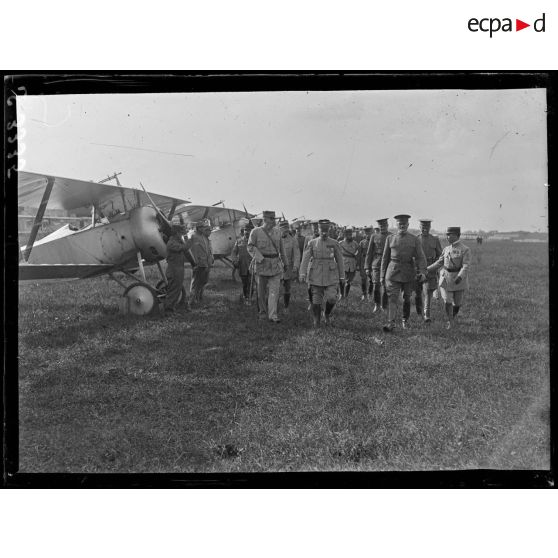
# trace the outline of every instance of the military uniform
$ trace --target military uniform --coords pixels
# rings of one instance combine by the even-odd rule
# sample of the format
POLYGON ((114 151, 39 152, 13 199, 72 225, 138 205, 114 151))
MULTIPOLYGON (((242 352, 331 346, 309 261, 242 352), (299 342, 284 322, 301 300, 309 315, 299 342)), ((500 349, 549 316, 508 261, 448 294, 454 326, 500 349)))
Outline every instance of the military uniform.
MULTIPOLYGON (((190 250, 190 240, 184 240, 180 229, 175 229, 172 235, 169 239, 166 246, 167 252, 167 266, 166 270, 167 288, 166 296, 164 302, 164 307, 165 311, 172 311, 178 302, 183 288, 184 274, 184 267, 186 260, 194 263, 190 250)), ((182 302, 186 303, 186 299, 182 302)))
MULTIPOLYGON (((205 286, 208 282, 210 269, 214 262, 214 259, 209 238, 201 231, 199 226, 191 238, 191 250, 196 261, 196 265, 193 269, 190 290, 190 304, 197 302, 201 302, 205 286)), ((202 229, 209 225, 204 225, 202 229)))
POLYGON ((235 243, 232 250, 231 255, 233 263, 238 270, 242 282, 243 290, 243 295, 244 301, 248 301, 251 295, 250 290, 250 266, 252 259, 247 249, 248 241, 245 237, 240 237, 235 243))
MULTIPOLYGON (((326 324, 329 320, 329 317, 336 303, 337 287, 338 282, 344 279, 344 270, 343 257, 338 242, 328 237, 324 238, 321 236, 310 241, 304 253, 301 265, 301 281, 305 278, 307 269, 307 281, 310 286, 312 294, 312 309, 314 316, 314 326, 319 325, 322 304, 325 298, 326 303, 325 312, 326 324)), ((327 223, 325 219, 321 226, 327 231, 327 223)))
MULTIPOLYGON (((291 287, 291 281, 295 279, 298 275, 298 270, 300 266, 300 253, 298 240, 289 234, 282 236, 282 243, 285 254, 285 258, 283 262, 284 266, 282 281, 284 292, 283 296, 284 300, 284 307, 286 311, 290 305, 291 287)), ((284 226, 282 230, 286 229, 284 226)))
MULTIPOLYGON (((394 328, 399 295, 403 290, 403 326, 407 327, 410 311, 410 297, 416 283, 416 271, 424 275, 426 274, 426 262, 419 239, 405 230, 389 236, 386 241, 382 258, 381 271, 381 277, 385 284, 388 297, 388 324, 384 329, 390 331, 394 328)), ((397 219, 406 216, 396 216, 397 219)))
POLYGON ((343 297, 348 297, 348 296, 352 282, 356 273, 359 254, 359 245, 356 239, 351 237, 350 241, 346 238, 339 242, 339 246, 341 250, 343 258, 345 280, 344 293, 342 290, 343 297))
MULTIPOLYGON (((468 289, 468 270, 471 263, 471 250, 458 239, 443 249, 441 256, 432 264, 428 267, 428 271, 432 272, 441 268, 439 280, 439 285, 441 294, 446 306, 446 310, 448 317, 448 327, 451 327, 451 322, 456 316, 463 301, 464 292, 468 289)), ((449 227, 448 233, 460 234, 460 229, 457 227, 449 227)))
POLYGON ((275 227, 268 231, 263 226, 254 228, 251 232, 248 242, 248 251, 255 261, 255 273, 257 285, 259 315, 263 317, 267 311, 268 319, 275 322, 279 321, 277 313, 277 305, 281 278, 284 270, 283 263, 286 259, 283 244, 279 230, 275 227))
MULTIPOLYGON (((430 316, 431 304, 433 293, 437 286, 437 276, 435 272, 427 273, 427 280, 422 283, 417 282, 416 289, 415 301, 417 313, 420 315, 424 313, 424 318, 426 322, 430 322, 430 316)), ((430 234, 425 234, 421 233, 418 237, 426 259, 426 265, 428 266, 435 262, 440 256, 442 252, 441 244, 438 237, 430 234)))
POLYGON ((376 309, 381 306, 382 310, 386 310, 388 306, 388 298, 386 290, 382 287, 381 280, 381 266, 383 254, 387 238, 391 235, 387 231, 384 233, 375 233, 371 236, 365 259, 365 268, 370 274, 370 279, 372 283, 372 287, 373 297, 376 309))
POLYGON ((357 262, 357 268, 360 272, 362 296, 362 300, 367 300, 372 293, 372 280, 368 281, 368 277, 366 273, 366 257, 371 236, 370 233, 371 229, 366 229, 367 235, 364 239, 360 241, 357 262))

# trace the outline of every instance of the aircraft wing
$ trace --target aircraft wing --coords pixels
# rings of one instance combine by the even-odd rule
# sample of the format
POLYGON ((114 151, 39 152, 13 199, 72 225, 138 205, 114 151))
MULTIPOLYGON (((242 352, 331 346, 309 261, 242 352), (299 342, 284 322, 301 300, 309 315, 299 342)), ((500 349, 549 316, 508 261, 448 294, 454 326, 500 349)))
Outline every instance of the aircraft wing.
POLYGON ((113 264, 35 264, 19 263, 19 280, 67 279, 79 278, 81 279, 88 278, 108 273, 113 270, 117 270, 113 264))
MULTIPOLYGON (((151 205, 150 200, 142 190, 75 179, 66 178, 24 171, 18 171, 18 206, 39 207, 49 178, 53 178, 54 184, 48 202, 48 209, 61 209, 72 212, 79 216, 86 216, 91 214, 91 207, 94 206, 106 216, 110 216, 130 209, 139 205, 151 205)), ((160 209, 166 213, 175 205, 182 203, 190 203, 186 200, 149 192, 153 201, 160 209)))
POLYGON ((232 224, 240 219, 251 218, 255 215, 247 213, 243 210, 213 206, 193 205, 188 205, 184 207, 178 207, 175 213, 183 215, 186 222, 193 223, 205 219, 209 219, 214 226, 221 226, 227 224, 232 224))

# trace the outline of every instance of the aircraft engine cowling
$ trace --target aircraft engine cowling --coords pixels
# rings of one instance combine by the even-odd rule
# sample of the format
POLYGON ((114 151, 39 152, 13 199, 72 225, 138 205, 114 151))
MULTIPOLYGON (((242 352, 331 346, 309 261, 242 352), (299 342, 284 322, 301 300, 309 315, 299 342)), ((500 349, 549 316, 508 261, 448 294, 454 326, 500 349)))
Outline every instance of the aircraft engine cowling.
POLYGON ((166 257, 166 245, 161 232, 158 217, 156 210, 151 207, 144 206, 135 208, 130 212, 131 232, 136 246, 139 251, 146 262, 154 262, 166 257))

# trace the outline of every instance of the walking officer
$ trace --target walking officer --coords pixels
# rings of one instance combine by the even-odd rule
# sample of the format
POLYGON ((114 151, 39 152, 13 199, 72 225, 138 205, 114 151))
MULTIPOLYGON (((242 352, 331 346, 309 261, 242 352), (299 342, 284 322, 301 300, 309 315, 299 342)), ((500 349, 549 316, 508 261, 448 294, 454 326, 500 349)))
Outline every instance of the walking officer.
POLYGON ((211 228, 209 220, 203 220, 196 223, 195 227, 195 231, 190 240, 192 252, 197 263, 193 268, 190 289, 190 305, 201 302, 205 286, 208 282, 210 269, 214 262, 214 259, 209 238, 211 232, 211 228))
POLYGON ((263 225, 255 228, 251 231, 248 242, 248 251, 254 259, 258 298, 258 318, 263 319, 266 315, 270 321, 276 323, 280 322, 277 312, 277 307, 281 278, 283 273, 286 257, 280 232, 275 225, 275 211, 263 211, 263 225))
POLYGON ((343 258, 345 278, 344 287, 340 284, 340 288, 343 298, 347 298, 350 291, 351 285, 357 270, 357 264, 359 253, 359 244, 353 237, 353 229, 349 227, 344 230, 344 239, 339 244, 343 258))
POLYGON ((366 272, 372 285, 374 304, 373 312, 376 313, 380 308, 385 311, 388 306, 388 297, 385 289, 381 282, 381 266, 382 258, 386 241, 389 235, 387 218, 377 219, 378 226, 375 230, 378 230, 371 236, 364 263, 366 272))
MULTIPOLYGON (((417 314, 422 315, 425 323, 431 323, 431 314, 430 316, 432 298, 437 286, 437 277, 436 273, 427 273, 427 279, 423 283, 417 282, 416 287, 415 302, 417 314)), ((430 233, 432 219, 420 219, 420 227, 421 233, 418 237, 426 259, 426 265, 428 266, 434 263, 440 256, 442 252, 440 241, 438 237, 431 234, 430 233)))
POLYGON ((447 316, 447 330, 451 328, 462 304, 465 290, 468 288, 468 270, 471 263, 471 250, 460 241, 460 227, 448 227, 446 233, 446 235, 449 245, 444 248, 440 257, 432 264, 428 268, 428 272, 433 272, 441 268, 439 283, 441 295, 445 303, 445 308, 447 316))
POLYGON ((285 253, 284 268, 282 283, 284 291, 283 297, 284 301, 284 312, 288 314, 291 294, 291 283, 298 275, 298 270, 300 266, 300 252, 297 239, 291 235, 289 225, 287 221, 281 221, 280 224, 281 239, 285 253))
MULTIPOLYGON (((164 302, 164 309, 166 313, 173 312, 179 301, 183 289, 184 273, 184 266, 186 261, 190 262, 194 267, 196 262, 190 249, 191 244, 190 240, 184 238, 185 229, 182 225, 174 224, 171 227, 171 235, 166 245, 167 251, 167 266, 166 270, 167 288, 166 296, 164 302)), ((181 301, 186 309, 186 301, 185 299, 181 301)))
POLYGON ((343 257, 338 242, 328 236, 330 224, 329 220, 319 220, 320 237, 310 241, 304 253, 300 270, 300 281, 304 282, 307 278, 312 294, 313 327, 318 327, 320 323, 322 305, 325 298, 326 303, 324 315, 325 323, 329 325, 331 313, 336 303, 337 287, 338 283, 344 281, 344 270, 343 257), (305 276, 308 270, 308 277, 305 276))
POLYGON ((426 262, 419 239, 408 232, 409 221, 410 215, 401 214, 395 216, 397 224, 397 233, 389 236, 386 240, 381 266, 381 280, 386 289, 388 296, 388 322, 383 329, 387 332, 394 331, 398 302, 401 291, 403 291, 403 319, 402 323, 404 330, 409 327, 408 321, 410 316, 411 303, 410 298, 417 280, 416 267, 419 273, 418 280, 422 281, 426 280, 426 262))
POLYGON ((372 281, 368 279, 365 262, 372 231, 372 227, 365 227, 364 230, 365 236, 359 244, 357 268, 360 272, 362 294, 361 299, 363 301, 368 301, 372 292, 372 281))
POLYGON ((252 292, 250 292, 250 266, 252 258, 248 252, 247 247, 249 235, 253 227, 250 221, 240 230, 241 236, 234 244, 231 254, 233 264, 238 271, 241 279, 243 292, 242 297, 244 304, 249 305, 251 301, 252 292))

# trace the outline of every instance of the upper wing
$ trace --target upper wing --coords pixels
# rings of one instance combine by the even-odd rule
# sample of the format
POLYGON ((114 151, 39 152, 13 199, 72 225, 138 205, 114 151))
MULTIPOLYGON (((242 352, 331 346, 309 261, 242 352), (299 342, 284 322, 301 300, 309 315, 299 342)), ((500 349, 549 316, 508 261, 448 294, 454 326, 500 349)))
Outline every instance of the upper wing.
MULTIPOLYGON (((18 171, 18 206, 39 207, 49 178, 54 179, 54 185, 48 203, 48 208, 70 210, 80 216, 90 215, 92 206, 107 216, 126 211, 139 205, 151 205, 149 199, 142 190, 54 176, 23 171, 18 171)), ((162 211, 169 211, 173 205, 180 203, 189 203, 187 200, 149 193, 154 202, 162 211)))
POLYGON ((193 205, 186 205, 188 206, 176 208, 176 214, 181 214, 185 216, 185 221, 191 223, 199 221, 203 219, 209 219, 214 226, 222 226, 228 224, 232 224, 241 219, 254 217, 254 215, 247 213, 243 210, 211 206, 193 205))

